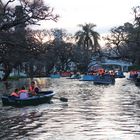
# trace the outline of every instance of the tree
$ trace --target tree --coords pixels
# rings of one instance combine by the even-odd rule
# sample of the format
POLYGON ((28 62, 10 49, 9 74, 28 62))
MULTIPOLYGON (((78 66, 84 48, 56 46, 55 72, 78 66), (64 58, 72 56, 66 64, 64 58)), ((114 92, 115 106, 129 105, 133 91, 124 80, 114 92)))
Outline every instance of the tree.
POLYGON ((16 8, 12 8, 11 4, 18 1, 14 0, 9 0, 4 5, 2 1, 0 4, 0 53, 1 55, 0 60, 0 64, 3 64, 4 68, 5 75, 3 80, 6 80, 10 73, 13 67, 14 67, 23 63, 23 62, 27 62, 28 58, 30 58, 32 53, 28 52, 30 51, 34 52, 34 54, 38 53, 31 49, 29 49, 31 44, 27 43, 28 42, 26 37, 25 36, 25 28, 29 25, 39 24, 38 23, 39 21, 46 20, 50 20, 57 21, 58 17, 58 15, 54 15, 53 13, 53 9, 48 6, 45 6, 42 0, 19 0, 20 2, 16 8))
POLYGON ((85 50, 94 50, 94 52, 98 51, 99 48, 100 50, 100 46, 98 42, 100 34, 95 31, 94 30, 93 28, 97 26, 94 24, 88 23, 90 24, 86 24, 84 25, 80 24, 79 27, 82 27, 82 30, 76 32, 75 34, 76 40, 78 43, 78 44, 83 46, 85 50))
POLYGON ((110 35, 108 35, 104 38, 107 42, 106 43, 107 49, 108 47, 109 53, 110 51, 112 55, 110 56, 114 57, 124 59, 128 57, 128 47, 127 43, 128 41, 131 29, 130 27, 134 28, 131 26, 133 25, 129 23, 125 23, 124 26, 115 27, 110 30, 110 35), (129 25, 129 29, 128 27, 129 25))
POLYGON ((67 67, 68 63, 71 59, 73 44, 65 41, 63 41, 67 39, 65 38, 70 38, 69 34, 65 31, 60 29, 52 29, 51 31, 47 31, 43 30, 44 31, 36 30, 30 30, 28 29, 26 36, 27 43, 28 49, 30 53, 30 58, 27 63, 30 68, 29 69, 28 74, 32 77, 38 73, 40 70, 40 72, 43 70, 41 70, 44 66, 46 69, 46 74, 47 76, 52 69, 54 65, 60 68, 59 69, 59 70, 63 70, 67 67), (52 36, 53 40, 44 42, 43 39, 47 37, 45 36, 49 37, 52 36), (57 34, 56 32, 60 32, 62 36, 58 39, 56 35, 57 34), (33 68, 33 64, 36 68, 34 71, 33 68), (54 34, 55 33, 55 36, 54 34))
POLYGON ((3 4, 4 2, 1 4, 1 9, 2 7, 0 14, 0 30, 7 30, 20 24, 26 24, 26 26, 28 25, 37 24, 39 21, 44 20, 50 20, 57 21, 58 17, 58 15, 54 15, 53 13, 53 9, 48 6, 45 6, 43 2, 43 0, 18 0, 21 2, 18 4, 18 8, 20 8, 21 7, 23 11, 23 15, 19 18, 16 18, 15 11, 15 9, 11 8, 10 5, 12 3, 17 2, 17 0, 8 0, 6 4, 5 5, 3 4))
POLYGON ((96 25, 94 24, 88 23, 90 24, 81 25, 80 23, 79 27, 82 27, 82 30, 76 32, 75 34, 75 38, 78 44, 79 52, 80 50, 82 57, 83 55, 83 62, 81 62, 84 68, 84 70, 87 66, 93 54, 94 53, 100 50, 100 46, 98 42, 100 34, 95 31, 94 32, 94 27, 96 27, 96 25))
POLYGON ((131 49, 132 53, 131 53, 134 57, 133 56, 134 60, 134 63, 140 65, 140 6, 137 6, 133 8, 134 20, 133 31, 130 37, 131 42, 130 43, 131 47, 132 45, 131 49))
POLYGON ((16 39, 17 37, 15 33, 11 31, 12 32, 1 32, 0 35, 1 36, 0 39, 1 44, 0 45, 0 64, 2 64, 2 67, 3 65, 5 76, 4 74, 3 80, 6 80, 8 77, 13 68, 19 67, 17 66, 21 64, 22 61, 23 63, 25 56, 24 54, 26 53, 26 46, 24 46, 24 45, 21 41, 16 39))
POLYGON ((66 30, 62 29, 53 29, 51 30, 52 34, 52 37, 53 35, 54 39, 52 43, 54 44, 55 48, 55 55, 57 62, 56 60, 55 65, 58 65, 60 70, 65 71, 63 70, 67 70, 68 66, 68 63, 71 61, 72 57, 72 52, 74 45, 75 44, 71 43, 72 35, 68 33, 67 32, 66 30))
POLYGON ((46 66, 46 62, 48 62, 46 58, 46 53, 48 53, 47 47, 49 46, 45 43, 44 42, 44 38, 47 34, 47 31, 45 30, 34 30, 28 29, 26 33, 26 37, 28 53, 26 55, 27 57, 26 63, 28 67, 28 68, 27 72, 30 77, 33 77, 35 75, 42 75, 43 72, 46 72, 42 69, 46 66), (27 55, 28 54, 28 57, 27 55))
POLYGON ((107 41, 106 45, 108 49, 111 53, 109 54, 115 54, 116 57, 123 59, 128 59, 134 63, 140 65, 140 6, 137 6, 133 8, 134 19, 134 23, 133 24, 128 22, 126 23, 124 23, 124 25, 112 28, 110 32, 110 36, 109 34, 105 39, 107 41))

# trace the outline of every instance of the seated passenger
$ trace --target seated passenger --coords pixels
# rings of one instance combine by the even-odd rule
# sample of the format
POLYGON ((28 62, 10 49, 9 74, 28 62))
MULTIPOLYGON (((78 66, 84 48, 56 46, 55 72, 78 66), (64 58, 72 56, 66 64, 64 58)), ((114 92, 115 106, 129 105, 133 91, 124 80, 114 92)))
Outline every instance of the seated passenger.
POLYGON ((19 92, 19 95, 20 99, 25 99, 29 97, 28 91, 26 90, 24 86, 23 86, 19 92))
POLYGON ((36 95, 39 91, 39 89, 36 85, 34 81, 32 81, 30 86, 29 89, 29 93, 32 95, 36 95))
POLYGON ((99 76, 104 76, 105 72, 105 70, 103 69, 99 69, 98 72, 99 76))
POLYGON ((19 97, 18 89, 17 88, 13 91, 15 92, 12 92, 10 96, 17 97, 19 97))

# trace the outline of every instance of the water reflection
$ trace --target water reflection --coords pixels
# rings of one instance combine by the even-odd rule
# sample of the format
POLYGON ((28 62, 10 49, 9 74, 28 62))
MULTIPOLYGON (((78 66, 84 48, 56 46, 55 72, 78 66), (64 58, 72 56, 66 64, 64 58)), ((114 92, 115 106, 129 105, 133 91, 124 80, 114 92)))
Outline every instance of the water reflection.
POLYGON ((135 100, 139 98, 139 88, 125 79, 117 79, 116 84, 109 86, 96 86, 91 82, 86 82, 68 79, 64 78, 58 79, 44 79, 36 79, 43 89, 54 90, 57 92, 57 96, 63 97, 67 97, 69 99, 68 103, 61 102, 60 100, 54 99, 52 104, 44 104, 34 107, 17 108, 7 107, 0 107, 0 138, 5 140, 14 139, 27 140, 25 139, 36 140, 77 140, 75 139, 84 140, 140 140, 140 108, 137 104, 135 100))

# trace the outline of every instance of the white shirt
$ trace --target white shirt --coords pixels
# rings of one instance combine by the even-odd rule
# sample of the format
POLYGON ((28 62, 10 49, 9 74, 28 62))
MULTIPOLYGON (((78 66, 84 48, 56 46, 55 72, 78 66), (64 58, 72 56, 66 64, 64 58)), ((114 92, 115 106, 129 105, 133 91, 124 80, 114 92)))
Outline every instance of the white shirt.
POLYGON ((20 94, 20 99, 27 99, 29 97, 28 93, 24 92, 23 92, 21 93, 20 94))

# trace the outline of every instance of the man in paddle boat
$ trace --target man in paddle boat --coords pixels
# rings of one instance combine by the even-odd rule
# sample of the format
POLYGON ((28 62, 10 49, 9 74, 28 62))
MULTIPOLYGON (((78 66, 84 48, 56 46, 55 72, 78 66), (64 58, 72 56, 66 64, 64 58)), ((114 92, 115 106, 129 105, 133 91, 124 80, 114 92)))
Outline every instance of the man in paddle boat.
POLYGON ((36 85, 35 81, 32 81, 30 86, 29 87, 29 94, 32 96, 38 95, 37 94, 40 90, 39 89, 36 85))

